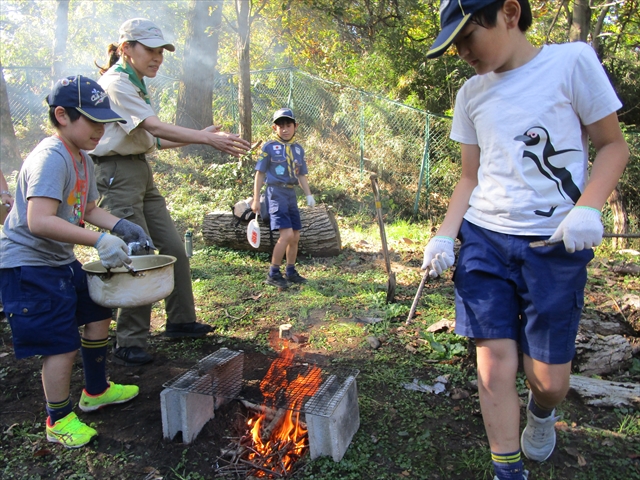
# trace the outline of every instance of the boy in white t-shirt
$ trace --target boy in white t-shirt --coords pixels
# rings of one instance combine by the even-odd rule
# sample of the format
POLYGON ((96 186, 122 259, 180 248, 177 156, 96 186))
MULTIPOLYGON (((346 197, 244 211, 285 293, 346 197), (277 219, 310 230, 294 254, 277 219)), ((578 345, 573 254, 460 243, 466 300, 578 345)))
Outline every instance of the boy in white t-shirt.
POLYGON ((630 154, 620 129, 616 112, 621 105, 592 48, 583 43, 533 47, 524 34, 533 21, 528 0, 442 0, 440 11, 442 29, 427 57, 438 57, 453 43, 460 57, 472 66, 477 74, 466 82, 457 95, 450 138, 461 143, 462 171, 443 223, 425 248, 423 268, 435 277, 454 264, 454 237, 462 242, 454 278, 456 299, 456 333, 476 339, 478 380, 481 409, 494 463, 495 479, 527 479, 519 449, 531 460, 545 461, 555 447, 555 407, 564 399, 569 388, 570 370, 587 277, 586 266, 593 257, 592 247, 601 244, 603 229, 599 212, 619 180, 630 154), (530 388, 526 427, 519 439, 520 408, 515 381, 518 368, 518 347, 522 350, 524 368, 530 388), (597 151, 590 177, 588 173, 588 137, 597 151), (546 239, 558 244, 532 249, 529 242, 546 239))

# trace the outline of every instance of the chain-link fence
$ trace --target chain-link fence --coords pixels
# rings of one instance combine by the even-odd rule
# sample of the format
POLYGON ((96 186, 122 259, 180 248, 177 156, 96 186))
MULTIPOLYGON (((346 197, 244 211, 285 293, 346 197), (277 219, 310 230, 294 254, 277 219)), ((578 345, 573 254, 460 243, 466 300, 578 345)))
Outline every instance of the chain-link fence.
MULTIPOLYGON (((354 169, 362 172, 376 172, 389 190, 394 192, 394 202, 402 211, 416 214, 428 206, 428 195, 437 193, 437 198, 448 198, 457 174, 455 161, 457 148, 448 138, 450 119, 430 114, 366 92, 327 81, 294 69, 278 69, 252 72, 252 135, 254 139, 267 139, 271 133, 271 116, 276 109, 286 106, 293 108, 300 126, 299 132, 309 156, 332 165, 337 169, 354 169)), ((43 101, 50 87, 49 69, 4 68, 13 120, 15 125, 45 120, 43 101)), ((214 123, 223 125, 227 131, 235 131, 238 123, 237 98, 237 80, 234 76, 222 75, 215 80, 213 101, 214 123)), ((159 75, 152 79, 146 79, 152 98, 161 119, 171 121, 175 115, 178 83, 176 79, 159 75)), ((73 72, 95 77, 95 69, 80 68, 73 72)))
MULTIPOLYGON (((271 133, 271 116, 276 109, 286 106, 293 108, 300 126, 299 133, 309 157, 330 165, 337 175, 345 169, 361 173, 376 172, 388 191, 393 193, 393 201, 399 212, 415 215, 442 216, 460 171, 458 145, 449 139, 450 118, 429 113, 356 89, 325 80, 295 69, 277 69, 252 72, 252 139, 267 139, 271 133)), ((50 88, 49 69, 4 67, 4 71, 14 125, 46 120, 42 101, 50 88)), ((223 125, 226 131, 236 131, 238 123, 237 97, 237 78, 233 75, 219 75, 215 81, 213 103, 214 123, 223 125)), ((175 118, 178 80, 160 75, 146 80, 160 119, 171 122, 175 118)), ((632 162, 635 166, 629 169, 622 181, 622 190, 633 197, 630 207, 638 208, 638 166, 640 151, 640 135, 626 134, 632 150, 632 162)), ((73 71, 96 78, 96 68, 80 68, 73 71)), ((639 211, 633 210, 636 219, 639 211)))

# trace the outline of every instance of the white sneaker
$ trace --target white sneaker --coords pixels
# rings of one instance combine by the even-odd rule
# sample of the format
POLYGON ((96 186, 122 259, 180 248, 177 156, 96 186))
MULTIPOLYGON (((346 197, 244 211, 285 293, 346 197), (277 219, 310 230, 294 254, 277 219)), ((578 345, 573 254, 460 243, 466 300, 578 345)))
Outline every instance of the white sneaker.
MULTIPOLYGON (((529 472, 528 470, 524 470, 523 474, 523 478, 524 480, 528 480, 528 476, 529 472)), ((498 480, 500 479, 496 476, 494 476, 494 480, 498 480)))
POLYGON ((556 439, 555 424, 559 417, 555 417, 555 408, 549 417, 545 418, 540 418, 536 416, 529 410, 528 406, 532 398, 532 394, 530 390, 529 395, 529 400, 527 404, 527 424, 521 436, 521 450, 528 459, 542 462, 549 458, 553 451, 556 443, 556 439))

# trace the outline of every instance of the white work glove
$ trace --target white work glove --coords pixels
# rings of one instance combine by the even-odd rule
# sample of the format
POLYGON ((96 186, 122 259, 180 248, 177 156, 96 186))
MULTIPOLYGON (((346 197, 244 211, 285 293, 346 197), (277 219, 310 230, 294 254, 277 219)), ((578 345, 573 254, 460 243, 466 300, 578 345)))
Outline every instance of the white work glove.
POLYGON ((442 274, 443 271, 449 268, 454 264, 455 256, 453 248, 454 246, 454 239, 447 236, 434 236, 429 242, 425 248, 424 253, 424 260, 421 269, 425 270, 430 266, 429 275, 431 278, 435 278, 442 274))
POLYGON ((113 233, 121 237, 128 246, 128 255, 142 255, 152 253, 156 248, 151 239, 147 234, 142 227, 132 222, 125 219, 120 219, 114 226, 111 231, 113 233))
POLYGON ((564 243, 566 251, 570 253, 599 245, 602 241, 603 235, 603 228, 600 211, 592 207, 580 206, 576 206, 571 210, 563 221, 559 225, 555 232, 549 239, 549 243, 556 243, 561 241, 564 243))
POLYGON ((307 205, 311 207, 315 206, 316 204, 315 200, 313 196, 314 195, 307 195, 306 197, 307 205))
POLYGON ((102 265, 107 269, 120 267, 125 264, 130 264, 132 261, 127 254, 127 246, 123 240, 116 236, 105 233, 102 234, 94 245, 98 252, 102 265))

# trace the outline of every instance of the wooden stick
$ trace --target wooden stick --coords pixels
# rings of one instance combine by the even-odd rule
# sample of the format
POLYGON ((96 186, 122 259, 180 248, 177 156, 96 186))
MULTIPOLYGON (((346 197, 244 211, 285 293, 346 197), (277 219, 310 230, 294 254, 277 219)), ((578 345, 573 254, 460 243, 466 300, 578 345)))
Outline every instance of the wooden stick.
POLYGON ((417 308, 417 305, 427 280, 429 276, 429 272, 430 268, 429 269, 429 265, 423 276, 412 304, 409 314, 405 323, 407 325, 409 324, 413 317, 417 308))
POLYGON ((264 413, 267 420, 270 420, 274 418, 278 410, 272 408, 265 405, 258 405, 247 400, 241 399, 241 403, 248 409, 257 412, 264 413))
POLYGON ((260 436, 263 442, 268 441, 273 431, 283 419, 284 416, 288 410, 280 408, 277 411, 274 417, 271 421, 263 430, 260 436))

